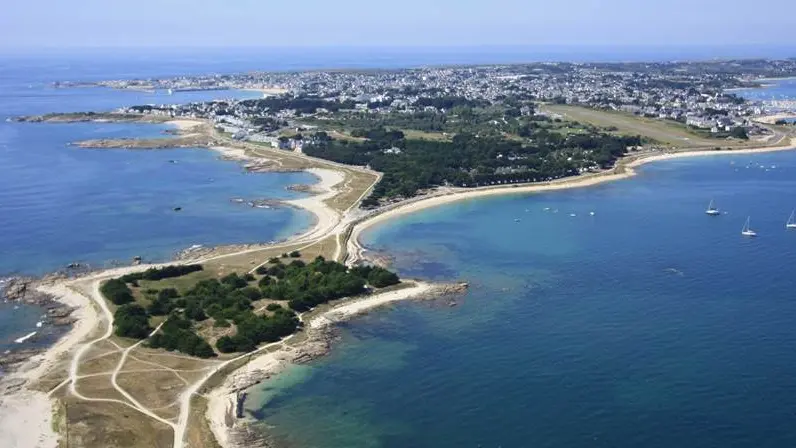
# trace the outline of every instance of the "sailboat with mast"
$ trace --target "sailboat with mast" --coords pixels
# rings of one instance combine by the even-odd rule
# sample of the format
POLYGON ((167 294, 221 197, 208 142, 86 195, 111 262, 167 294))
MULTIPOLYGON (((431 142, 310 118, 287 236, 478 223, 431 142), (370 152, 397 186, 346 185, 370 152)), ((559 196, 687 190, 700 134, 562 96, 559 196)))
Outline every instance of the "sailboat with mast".
POLYGON ((720 213, 719 209, 715 207, 714 202, 715 201, 711 200, 707 209, 705 213, 708 215, 712 216, 716 216, 720 215, 720 213))
POLYGON ((757 233, 753 230, 751 229, 750 224, 750 217, 748 217, 745 223, 741 233, 743 236, 750 237, 756 237, 757 233))
POLYGON ((786 224, 786 229, 796 229, 796 210, 793 210, 786 224))

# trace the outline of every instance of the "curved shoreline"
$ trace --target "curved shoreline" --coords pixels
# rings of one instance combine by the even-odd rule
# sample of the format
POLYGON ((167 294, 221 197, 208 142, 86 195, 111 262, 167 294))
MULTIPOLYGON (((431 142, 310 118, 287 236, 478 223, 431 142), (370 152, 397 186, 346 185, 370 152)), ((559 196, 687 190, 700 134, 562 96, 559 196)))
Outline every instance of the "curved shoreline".
POLYGON ((747 149, 686 151, 665 153, 647 153, 628 157, 619 161, 615 168, 607 171, 570 178, 566 178, 542 184, 517 184, 454 190, 403 202, 385 210, 377 211, 354 225, 347 243, 348 263, 355 263, 365 258, 366 247, 361 243, 361 237, 364 232, 385 222, 401 216, 460 201, 492 196, 516 194, 529 194, 588 187, 632 177, 638 174, 634 168, 650 163, 683 158, 714 156, 754 154, 796 150, 796 138, 792 138, 789 145, 774 147, 768 147, 747 149))
MULTIPOLYGON (((315 168, 305 169, 318 177, 326 193, 292 201, 297 206, 305 209, 317 217, 316 225, 300 235, 275 245, 265 245, 225 254, 201 257, 201 262, 299 243, 314 243, 333 235, 343 236, 337 251, 345 244, 349 257, 349 264, 360 260, 367 249, 359 242, 363 232, 390 219, 441 205, 468 199, 509 194, 528 194, 591 186, 610 181, 628 178, 636 174, 634 168, 647 163, 678 158, 723 155, 755 154, 796 149, 792 145, 751 149, 698 151, 666 153, 648 153, 628 157, 619 161, 614 169, 605 172, 564 179, 544 184, 510 185, 472 189, 455 189, 399 203, 364 216, 356 220, 350 220, 348 214, 355 206, 341 214, 323 202, 336 195, 335 187, 345 178, 329 164, 330 168, 315 168)), ((152 267, 185 262, 173 261, 162 263, 110 269, 92 273, 77 279, 61 280, 45 288, 60 301, 77 307, 78 319, 72 329, 42 355, 33 359, 13 377, 28 384, 32 383, 58 362, 59 358, 75 349, 101 324, 102 320, 89 297, 72 289, 76 283, 96 285, 104 279, 152 267)), ((0 411, 3 422, 0 431, 5 439, 34 444, 28 446, 55 446, 58 437, 49 424, 51 417, 50 411, 43 415, 43 409, 51 410, 50 395, 21 387, 16 392, 4 398, 0 411), (31 431, 30 422, 37 422, 37 430, 31 431)), ((361 312, 385 304, 384 297, 378 300, 373 296, 363 299, 362 304, 355 300, 350 305, 361 312)), ((214 433, 225 425, 218 426, 219 415, 222 423, 228 413, 216 401, 212 418, 208 407, 211 426, 215 421, 214 433)), ((414 294, 393 295, 387 302, 405 299, 428 293, 423 290, 414 294)), ((251 159, 261 159, 246 155, 243 149, 231 149, 236 155, 251 159)), ((209 379, 209 375, 190 388, 195 392, 209 379)), ((267 359, 271 354, 257 355, 252 362, 257 362, 262 358, 267 359)), ((180 415, 180 430, 184 433, 186 423, 180 415)), ((193 394, 186 393, 183 401, 189 401, 193 394)), ((390 295, 408 289, 384 293, 390 295)), ((343 316, 357 314, 345 312, 343 316)), ((261 347, 255 353, 261 352, 265 347, 261 347)), ((335 313, 334 308, 326 313, 335 313)), ((372 186, 360 198, 365 196, 372 186)))
MULTIPOLYGON (((232 411, 238 407, 239 392, 244 391, 263 381, 283 372, 291 366, 307 362, 324 355, 330 350, 331 337, 328 332, 334 324, 398 301, 435 297, 447 292, 446 286, 427 283, 410 281, 409 286, 404 288, 346 300, 319 313, 311 311, 298 316, 304 325, 305 330, 301 333, 295 333, 280 341, 260 347, 254 353, 263 352, 275 346, 279 349, 260 354, 226 375, 222 383, 207 394, 208 401, 205 416, 218 444, 225 448, 245 446, 245 441, 237 440, 236 432, 241 428, 232 411), (300 334, 306 334, 306 339, 295 345, 287 344, 300 334)), ((244 421, 243 428, 248 423, 244 421)))

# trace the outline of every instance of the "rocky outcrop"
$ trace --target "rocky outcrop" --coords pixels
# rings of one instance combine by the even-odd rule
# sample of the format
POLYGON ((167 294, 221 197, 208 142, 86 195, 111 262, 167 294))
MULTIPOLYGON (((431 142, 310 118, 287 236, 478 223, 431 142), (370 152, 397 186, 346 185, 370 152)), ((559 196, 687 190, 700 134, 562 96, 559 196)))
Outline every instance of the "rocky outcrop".
POLYGON ((73 309, 55 300, 50 296, 41 292, 36 289, 36 285, 37 281, 31 278, 21 277, 14 277, 4 281, 4 286, 1 292, 6 300, 39 306, 45 308, 48 316, 55 325, 67 325, 73 323, 71 316, 73 309))
POLYGON ((134 114, 115 112, 76 112, 72 113, 56 113, 41 115, 15 117, 14 121, 21 122, 44 123, 66 123, 89 122, 159 122, 166 121, 168 117, 161 117, 138 114, 134 114))
POLYGON ((315 194, 319 194, 324 192, 322 190, 313 185, 303 184, 293 184, 286 187, 287 190, 291 191, 308 193, 315 194))
POLYGON ((16 277, 5 280, 5 286, 2 291, 3 295, 9 300, 18 301, 23 301, 27 295, 28 291, 32 291, 33 288, 31 287, 32 279, 21 277, 16 277))
POLYGON ((275 448, 274 444, 267 440, 262 429, 256 428, 261 424, 243 423, 238 423, 228 429, 229 437, 229 444, 231 447, 260 448, 275 448))
POLYGON ((0 355, 0 371, 7 372, 12 370, 21 364, 27 361, 32 357, 40 353, 41 349, 22 349, 0 355))
MULTIPOLYGON (((294 168, 284 168, 277 162, 270 160, 252 160, 245 164, 244 167, 248 172, 256 173, 271 172, 280 172, 284 173, 301 172, 302 170, 294 168)), ((231 156, 230 160, 235 160, 235 158, 231 156)))
POLYGON ((94 139, 86 140, 74 143, 73 145, 82 148, 105 149, 140 149, 145 150, 183 148, 204 148, 216 146, 219 144, 214 138, 197 134, 168 138, 151 138, 147 139, 129 138, 105 139, 94 139))

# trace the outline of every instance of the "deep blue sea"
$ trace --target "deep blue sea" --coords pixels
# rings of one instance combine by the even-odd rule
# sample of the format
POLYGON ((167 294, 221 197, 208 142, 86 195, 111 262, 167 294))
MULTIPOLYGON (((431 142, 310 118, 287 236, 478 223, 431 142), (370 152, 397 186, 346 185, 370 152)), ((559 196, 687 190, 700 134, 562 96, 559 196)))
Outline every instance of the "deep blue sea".
POLYGON ((394 257, 394 265, 404 276, 444 281, 467 280, 472 288, 453 308, 445 303, 404 303, 344 325, 343 340, 328 357, 260 386, 246 406, 285 446, 334 448, 373 447, 775 447, 796 446, 796 358, 792 355, 796 341, 796 231, 785 231, 786 220, 796 205, 796 152, 749 156, 720 156, 653 163, 642 168, 640 176, 591 188, 459 202, 390 221, 364 236, 369 247, 394 257), (754 240, 739 235, 747 215, 760 236, 754 240), (703 213, 711 199, 727 214, 713 218, 703 213))
MULTIPOLYGON (((52 81, 133 78, 170 74, 176 68, 167 60, 148 63, 87 63, 79 58, 71 62, 55 58, 0 64, 0 261, 0 279, 13 274, 42 275, 77 261, 97 268, 115 262, 129 263, 135 255, 150 261, 166 261, 178 251, 195 244, 208 245, 273 241, 286 238, 312 225, 311 214, 290 208, 257 209, 234 203, 230 199, 292 198, 301 196, 284 188, 291 184, 316 182, 308 173, 247 174, 238 163, 219 161, 218 153, 203 149, 182 149, 151 151, 89 150, 67 146, 76 141, 94 138, 163 136, 168 125, 79 123, 75 124, 18 123, 5 121, 11 117, 52 112, 111 110, 126 105, 154 103, 179 103, 230 97, 257 97, 258 93, 229 91, 213 92, 180 92, 173 95, 94 88, 54 89, 52 81)), ((0 302, 0 351, 51 343, 60 332, 45 325, 36 337, 23 345, 12 342, 33 330, 44 310, 0 302)))
MULTIPOLYGON (((383 447, 787 447, 796 445, 796 360, 796 304, 795 300, 796 232, 785 232, 785 219, 796 206, 796 154, 779 154, 715 157, 662 162, 645 166, 638 177, 585 189, 461 202, 397 219, 366 234, 368 246, 394 257, 394 266, 405 277, 469 281, 472 289, 451 308, 446 302, 405 303, 347 323, 332 355, 263 384, 247 402, 248 410, 285 446, 332 448, 383 447), (740 229, 748 215, 760 236, 755 240, 741 238, 740 229), (711 198, 726 214, 712 219, 703 213, 711 198)), ((0 137, 0 274, 48 272, 74 260, 102 264, 139 255, 158 260, 187 245, 267 240, 286 236, 310 223, 300 212, 241 209, 229 202, 230 197, 284 197, 286 184, 309 181, 303 176, 245 175, 235 163, 219 162, 213 152, 198 150, 151 152, 86 151, 67 147, 65 143, 87 137, 158 135, 163 127, 136 125, 38 125, 1 122, 0 137)), ((128 104, 189 101, 218 97, 218 93, 151 94, 94 89, 53 90, 50 81, 148 77, 197 73, 337 67, 378 67, 564 59, 561 52, 540 56, 482 48, 472 53, 285 51, 253 55, 245 52, 159 54, 139 53, 15 56, 0 60, 0 121, 15 115, 118 107, 128 104)), ((17 346, 10 341, 31 331, 42 310, 0 304, 0 351, 17 346)), ((715 57, 720 53, 670 52, 620 54, 606 50, 601 54, 566 52, 571 60, 613 60, 715 57)), ((56 337, 51 333, 34 344, 47 344, 56 337)))

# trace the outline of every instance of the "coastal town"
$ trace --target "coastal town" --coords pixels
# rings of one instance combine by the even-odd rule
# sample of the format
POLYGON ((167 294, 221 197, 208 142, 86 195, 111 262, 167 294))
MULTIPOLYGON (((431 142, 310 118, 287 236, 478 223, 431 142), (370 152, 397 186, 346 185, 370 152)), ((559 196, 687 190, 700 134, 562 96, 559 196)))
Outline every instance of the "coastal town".
MULTIPOLYGON (((766 135, 770 131, 755 121, 756 117, 793 110, 796 105, 786 101, 747 101, 734 94, 732 89, 758 87, 768 78, 796 76, 796 60, 773 61, 734 61, 694 63, 604 64, 544 63, 522 65, 421 68, 415 69, 364 71, 325 71, 274 73, 252 73, 128 81, 120 80, 99 82, 93 85, 123 89, 148 89, 168 91, 220 89, 260 89, 266 97, 279 94, 291 101, 230 100, 178 105, 167 104, 135 106, 121 111, 181 118, 204 118, 213 120, 224 131, 240 139, 269 143, 276 147, 295 149, 305 142, 279 140, 278 129, 285 128, 312 129, 318 126, 304 124, 309 117, 321 122, 343 114, 378 116, 450 113, 453 108, 506 106, 512 116, 550 115, 533 104, 570 105, 624 113, 676 123, 699 132, 717 137, 766 135)), ((495 121, 494 127, 501 128, 501 123, 495 121)))
MULTIPOLYGON (((44 279, 18 279, 14 283, 69 308, 66 317, 77 326, 62 343, 27 365, 33 351, 16 356, 7 365, 16 369, 8 394, 29 416, 54 409, 42 432, 62 434, 78 446, 111 446, 119 433, 135 441, 134 446, 256 446, 264 440, 243 408, 250 388, 292 367, 328 354, 335 339, 334 324, 396 301, 428 299, 446 309, 455 309, 470 286, 466 281, 435 283, 398 277, 379 256, 368 251, 359 240, 365 230, 405 214, 462 200, 502 195, 539 193, 594 185, 635 175, 634 168, 654 160, 728 153, 741 154, 792 149, 794 131, 788 102, 749 101, 735 94, 734 89, 760 87, 766 78, 796 75, 796 60, 691 63, 607 64, 548 63, 359 71, 326 71, 185 76, 175 78, 56 83, 57 88, 89 87, 162 91, 165 98, 182 91, 247 89, 260 92, 260 98, 226 99, 180 104, 141 104, 114 109, 13 117, 10 121, 34 123, 158 123, 173 126, 164 137, 95 139, 71 142, 66 150, 211 148, 242 164, 245 171, 307 171, 319 179, 318 185, 291 187, 312 192, 314 196, 288 201, 230 199, 260 209, 283 203, 309 212, 316 218, 311 228, 286 240, 215 247, 193 246, 172 262, 155 263, 136 257, 132 265, 86 273, 69 272, 44 279)), ((167 213, 187 213, 179 206, 167 213)))

